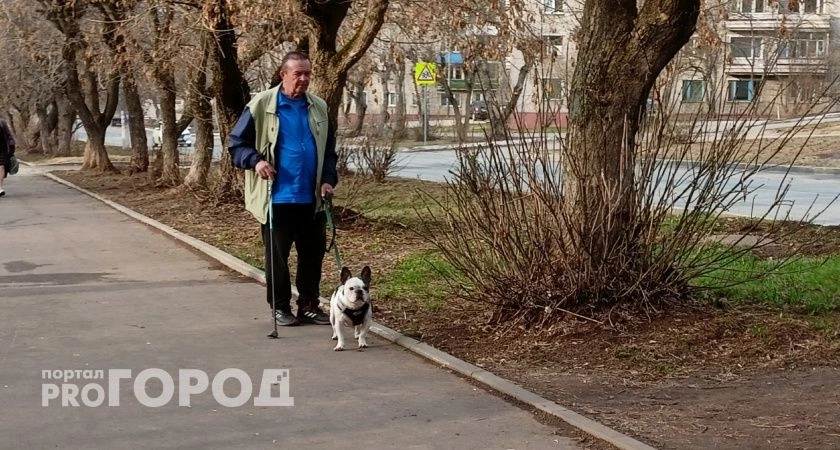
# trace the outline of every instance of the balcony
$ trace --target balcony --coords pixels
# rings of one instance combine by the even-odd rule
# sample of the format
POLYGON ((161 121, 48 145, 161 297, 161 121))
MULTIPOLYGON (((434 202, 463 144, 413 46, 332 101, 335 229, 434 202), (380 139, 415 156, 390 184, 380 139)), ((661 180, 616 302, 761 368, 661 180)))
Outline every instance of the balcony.
POLYGON ((808 14, 790 13, 783 15, 772 12, 768 13, 730 13, 729 19, 726 22, 726 28, 731 31, 740 32, 759 31, 774 31, 779 29, 783 26, 789 30, 816 31, 828 31, 830 28, 830 14, 808 14))
POLYGON ((780 59, 774 63, 770 69, 770 74, 781 75, 807 73, 812 74, 826 74, 827 70, 827 62, 825 58, 794 58, 789 59, 780 59))
MULTIPOLYGON (((471 90, 496 90, 499 86, 499 80, 497 76, 496 78, 488 80, 473 80, 471 90)), ((468 90, 467 80, 461 79, 452 79, 447 81, 451 90, 460 91, 464 91, 468 90)))
POLYGON ((825 58, 780 58, 777 60, 772 60, 760 58, 733 58, 731 64, 726 67, 726 74, 733 75, 766 76, 795 74, 799 73, 824 74, 827 72, 827 63, 825 58))

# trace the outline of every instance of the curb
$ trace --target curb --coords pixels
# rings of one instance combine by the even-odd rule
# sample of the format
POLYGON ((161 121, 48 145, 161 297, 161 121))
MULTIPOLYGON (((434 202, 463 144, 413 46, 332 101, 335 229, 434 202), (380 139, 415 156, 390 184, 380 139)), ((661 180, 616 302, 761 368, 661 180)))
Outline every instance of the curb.
MULTIPOLYGON (((609 443, 622 450, 654 450, 654 448, 553 402, 527 390, 486 370, 466 362, 378 323, 374 321, 371 331, 385 339, 433 362, 479 382, 492 389, 558 418, 572 426, 596 438, 609 443)), ((236 272, 265 284, 264 272, 229 254, 215 247, 103 197, 45 171, 42 175, 58 183, 83 193, 134 219, 159 230, 207 255, 236 272)))

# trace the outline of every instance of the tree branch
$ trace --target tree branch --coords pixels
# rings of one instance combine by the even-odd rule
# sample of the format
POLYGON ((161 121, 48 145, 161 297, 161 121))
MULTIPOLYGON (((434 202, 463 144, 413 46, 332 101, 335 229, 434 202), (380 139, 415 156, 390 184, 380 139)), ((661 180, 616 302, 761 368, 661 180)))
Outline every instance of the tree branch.
POLYGON ((372 43, 382 26, 389 2, 388 0, 367 0, 363 22, 357 29, 355 33, 348 43, 337 53, 335 61, 335 70, 342 72, 346 72, 361 58, 372 43))

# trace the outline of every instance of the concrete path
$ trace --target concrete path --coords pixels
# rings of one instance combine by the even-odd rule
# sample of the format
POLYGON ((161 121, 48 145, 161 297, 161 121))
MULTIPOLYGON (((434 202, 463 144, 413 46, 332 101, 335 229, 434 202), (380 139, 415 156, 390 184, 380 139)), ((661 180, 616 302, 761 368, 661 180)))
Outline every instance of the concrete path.
MULTIPOLYGON (((329 326, 281 327, 279 341, 265 338, 271 329, 262 286, 223 269, 216 263, 84 195, 35 174, 33 168, 21 168, 21 173, 7 180, 7 194, 0 203, 0 448, 290 448, 296 444, 314 448, 541 448, 576 448, 572 439, 555 435, 555 428, 538 423, 532 415, 401 349, 375 337, 369 350, 333 353, 329 326), (223 407, 211 388, 191 396, 191 407, 179 406, 179 369, 197 369, 207 374, 211 384, 226 368, 241 369, 253 383, 253 394, 239 407, 223 407), (288 387, 295 406, 255 406, 265 369, 289 369, 288 387), (160 369, 174 379, 175 393, 166 403, 166 382, 153 378, 145 384, 139 375, 144 369, 160 369), (105 379, 54 380, 52 373, 67 370, 84 377, 102 369, 105 379), (131 377, 117 382, 118 392, 109 392, 109 375, 116 369, 130 369, 131 377), (138 385, 151 399, 163 395, 163 407, 149 407, 138 396, 138 385), (66 394, 51 400, 50 384, 65 385, 66 394), (71 397, 82 406, 61 406, 61 399, 71 397), (97 403, 100 391, 105 392, 104 406, 84 406, 97 403), (106 406, 117 398, 120 406, 106 406), (73 393, 74 386, 86 395, 73 393)), ((241 393, 239 382, 232 378, 222 385, 226 397, 235 397, 241 393)), ((283 385, 272 386, 275 398, 283 385)))

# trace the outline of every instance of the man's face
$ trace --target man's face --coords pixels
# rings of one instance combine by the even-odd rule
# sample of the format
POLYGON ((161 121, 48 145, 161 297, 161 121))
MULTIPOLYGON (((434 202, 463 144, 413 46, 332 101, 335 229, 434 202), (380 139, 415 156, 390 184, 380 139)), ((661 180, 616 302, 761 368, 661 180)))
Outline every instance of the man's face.
POLYGON ((283 90, 286 95, 292 98, 297 98, 303 96, 309 85, 311 77, 311 62, 307 60, 287 60, 285 69, 281 71, 280 75, 282 82, 283 90))

